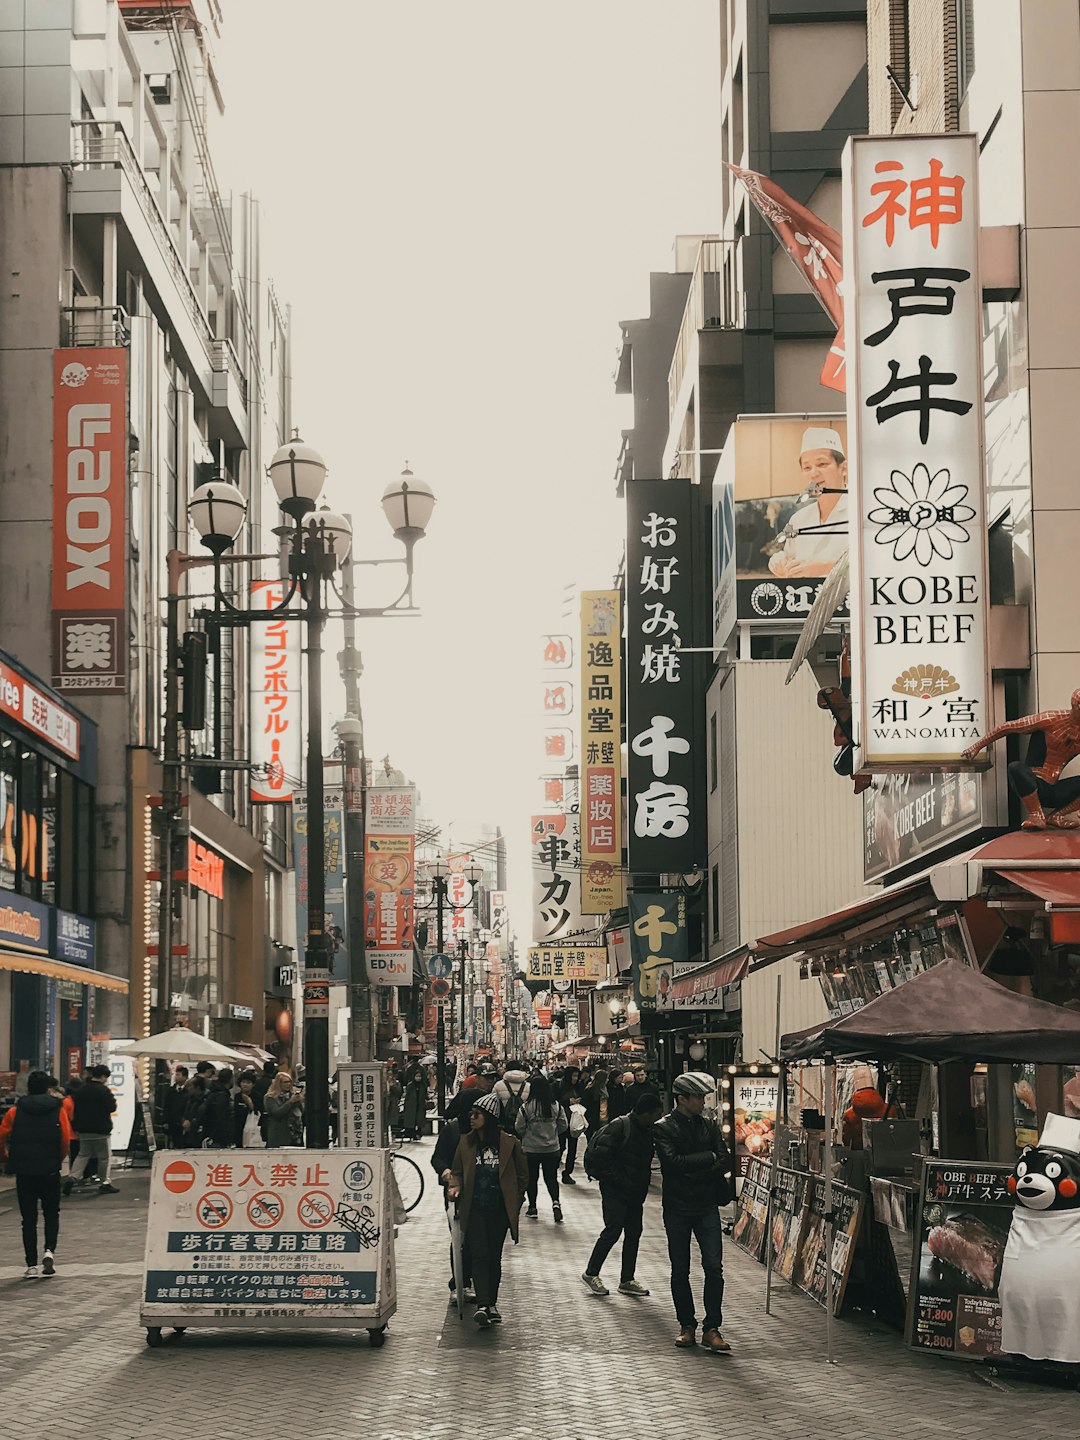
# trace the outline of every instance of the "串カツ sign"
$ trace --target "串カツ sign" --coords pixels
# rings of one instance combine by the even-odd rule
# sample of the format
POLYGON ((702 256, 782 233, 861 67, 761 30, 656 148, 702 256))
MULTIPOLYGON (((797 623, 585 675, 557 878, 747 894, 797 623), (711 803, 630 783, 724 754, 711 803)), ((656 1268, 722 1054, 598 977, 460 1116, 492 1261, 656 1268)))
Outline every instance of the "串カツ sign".
POLYGON ((984 505, 981 294, 978 270, 977 145, 973 135, 854 138, 845 149, 846 307, 848 342, 848 433, 853 461, 851 604, 862 767, 873 770, 967 768, 962 751, 990 727, 987 634, 986 518, 984 505))
POLYGON ((125 692, 127 632, 125 621, 127 450, 127 352, 123 349, 67 349, 53 352, 53 684, 59 689, 98 693, 125 692))

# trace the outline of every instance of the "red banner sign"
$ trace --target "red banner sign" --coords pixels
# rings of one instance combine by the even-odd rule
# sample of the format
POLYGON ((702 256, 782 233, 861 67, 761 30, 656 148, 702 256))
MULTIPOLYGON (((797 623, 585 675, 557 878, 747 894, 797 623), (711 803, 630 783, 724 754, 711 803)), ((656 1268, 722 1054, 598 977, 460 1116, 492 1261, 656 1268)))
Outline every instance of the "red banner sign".
POLYGON ((53 373, 53 683, 60 689, 99 693, 124 693, 127 637, 125 624, 127 351, 121 348, 55 350, 53 373))

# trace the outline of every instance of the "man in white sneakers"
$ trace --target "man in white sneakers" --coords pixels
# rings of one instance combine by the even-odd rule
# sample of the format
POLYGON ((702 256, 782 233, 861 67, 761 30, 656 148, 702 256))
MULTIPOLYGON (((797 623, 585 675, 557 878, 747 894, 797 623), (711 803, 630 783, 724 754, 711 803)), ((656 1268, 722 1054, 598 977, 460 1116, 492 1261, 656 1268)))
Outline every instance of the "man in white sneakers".
POLYGON ((58 1082, 44 1071, 33 1071, 28 1078, 28 1093, 7 1111, 0 1126, 0 1156, 8 1157, 15 1174, 26 1264, 25 1279, 55 1275, 55 1250, 58 1242, 61 1193, 61 1169, 74 1135, 61 1099, 48 1093, 58 1082), (43 1213, 45 1245, 42 1270, 38 1266, 38 1206, 43 1213))

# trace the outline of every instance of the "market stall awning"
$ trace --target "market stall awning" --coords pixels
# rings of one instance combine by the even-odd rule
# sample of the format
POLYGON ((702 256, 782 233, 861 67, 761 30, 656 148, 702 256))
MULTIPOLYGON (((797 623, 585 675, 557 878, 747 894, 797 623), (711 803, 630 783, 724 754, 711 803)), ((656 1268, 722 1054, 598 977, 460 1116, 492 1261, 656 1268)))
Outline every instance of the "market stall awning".
POLYGON ((751 959, 750 946, 744 945, 718 958, 672 979, 670 991, 670 1000, 679 1002, 679 1008, 710 1008, 710 1002, 717 1008, 722 1008, 722 987, 744 979, 750 968, 751 959), (702 1004, 687 1003, 700 1000, 702 1004))
POLYGON ((126 979, 77 965, 59 961, 46 956, 35 956, 16 952, 0 951, 0 969, 40 975, 53 979, 63 980, 124 993, 128 993, 129 985, 126 979))
POLYGON ((846 1060, 908 1058, 933 1063, 964 1059, 993 1063, 1080 1064, 1080 1014, 1046 1002, 1021 996, 958 960, 947 960, 925 971, 850 1014, 782 1037, 781 1058, 786 1061, 827 1057, 846 1060))
POLYGON ((761 937, 750 945, 752 957, 749 969, 754 971, 792 954, 830 948, 881 926, 898 924, 910 916, 925 913, 927 902, 933 900, 928 878, 919 878, 884 890, 825 916, 761 937))
POLYGON ((1080 869, 1074 870, 1001 870, 997 872, 1001 878, 1043 900, 1048 908, 1059 909, 1080 910, 1080 869))

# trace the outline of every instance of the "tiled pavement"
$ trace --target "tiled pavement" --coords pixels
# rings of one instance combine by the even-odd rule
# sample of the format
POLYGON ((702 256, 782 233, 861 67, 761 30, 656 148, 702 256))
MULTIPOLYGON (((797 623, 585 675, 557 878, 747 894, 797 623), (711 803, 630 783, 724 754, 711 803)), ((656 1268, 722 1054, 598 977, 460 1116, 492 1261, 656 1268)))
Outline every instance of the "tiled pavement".
MULTIPOLYGON (((776 1292, 773 1317, 764 1315, 764 1270, 728 1245, 725 1332, 736 1350, 731 1359, 675 1351, 659 1205, 650 1199, 638 1275, 654 1292, 648 1301, 617 1296, 617 1254, 608 1262, 609 1300, 590 1298, 578 1278, 600 1223, 597 1186, 585 1182, 563 1192, 566 1224, 555 1227, 543 1196, 539 1222, 522 1220, 522 1245, 506 1249, 502 1327, 479 1333, 447 1306, 445 1224, 438 1189, 431 1186, 398 1240, 399 1307, 383 1349, 370 1349, 367 1336, 191 1331, 181 1341, 147 1349, 137 1310, 147 1192, 146 1171, 119 1174, 120 1194, 65 1202, 56 1279, 24 1282, 14 1195, 0 1190, 0 1328, 5 1356, 0 1391, 0 1434, 35 1440, 70 1431, 119 1440, 230 1440, 271 1434, 277 1440, 441 1440, 529 1436, 552 1440, 686 1440, 686 1436, 774 1435, 784 1440, 974 1437, 1035 1429, 1041 1434, 1074 1433, 1080 1418, 1080 1398, 1073 1391, 994 1377, 977 1367, 910 1352, 896 1333, 845 1319, 835 1326, 840 1365, 826 1366, 824 1314, 800 1294, 776 1292)), ((431 1180, 428 1142, 409 1147, 431 1180)))

